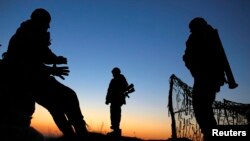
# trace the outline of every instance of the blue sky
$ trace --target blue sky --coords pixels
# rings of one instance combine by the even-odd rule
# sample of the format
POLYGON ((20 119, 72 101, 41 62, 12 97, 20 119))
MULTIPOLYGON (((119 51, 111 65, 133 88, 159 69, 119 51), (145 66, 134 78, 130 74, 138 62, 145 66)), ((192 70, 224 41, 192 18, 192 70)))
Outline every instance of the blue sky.
MULTIPOLYGON (((189 72, 181 59, 185 49, 185 43, 189 34, 188 24, 192 18, 200 16, 205 18, 209 24, 218 29, 223 44, 236 80, 239 84, 239 88, 232 90, 228 89, 227 85, 223 86, 217 97, 218 100, 225 98, 232 101, 243 103, 250 103, 250 98, 249 94, 250 66, 249 60, 250 52, 250 27, 249 29, 250 21, 250 2, 246 0, 192 0, 188 1, 184 0, 94 0, 42 0, 1 0, 0 5, 0 45, 1 43, 0 53, 6 51, 10 37, 14 34, 20 23, 28 19, 31 13, 34 9, 42 7, 48 10, 53 18, 50 27, 52 42, 51 49, 58 55, 62 55, 68 58, 68 65, 70 68, 70 75, 64 80, 58 80, 75 90, 78 95, 85 118, 91 123, 98 122, 97 124, 104 122, 105 127, 109 128, 109 108, 105 103, 106 92, 109 82, 112 77, 111 71, 113 67, 119 67, 127 79, 129 83, 134 83, 136 90, 123 108, 122 126, 126 127, 127 122, 135 122, 144 119, 149 122, 158 130, 167 137, 170 126, 167 107, 169 84, 169 77, 174 74, 192 87, 193 80, 189 72)), ((144 135, 135 129, 127 129, 137 133, 138 137, 144 135)), ((152 137, 157 138, 153 134, 152 137)))

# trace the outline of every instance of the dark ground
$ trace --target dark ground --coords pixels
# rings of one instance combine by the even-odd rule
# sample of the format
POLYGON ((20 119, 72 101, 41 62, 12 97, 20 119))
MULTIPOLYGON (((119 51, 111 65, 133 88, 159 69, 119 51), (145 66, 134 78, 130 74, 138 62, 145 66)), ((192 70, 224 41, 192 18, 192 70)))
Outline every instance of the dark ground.
MULTIPOLYGON (((185 138, 177 139, 174 140, 170 138, 171 139, 161 140, 145 140, 134 137, 129 137, 123 136, 119 138, 111 137, 103 134, 97 133, 90 133, 88 140, 91 141, 192 141, 190 140, 185 138)), ((58 138, 54 137, 48 137, 47 136, 46 141, 66 141, 64 140, 59 137, 58 138)))

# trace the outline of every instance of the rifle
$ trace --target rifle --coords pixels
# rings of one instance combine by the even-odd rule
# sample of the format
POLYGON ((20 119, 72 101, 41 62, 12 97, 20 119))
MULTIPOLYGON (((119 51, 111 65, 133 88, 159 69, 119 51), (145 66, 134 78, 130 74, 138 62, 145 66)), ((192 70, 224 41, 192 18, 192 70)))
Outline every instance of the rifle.
POLYGON ((227 79, 226 78, 226 83, 228 83, 230 89, 234 89, 234 88, 238 87, 238 85, 235 80, 229 63, 226 55, 221 41, 219 36, 218 31, 219 30, 215 29, 215 34, 219 49, 220 53, 222 56, 223 61, 224 69, 227 79))
POLYGON ((123 94, 126 95, 124 96, 129 98, 129 94, 134 92, 135 91, 134 86, 135 85, 132 84, 128 85, 123 94))

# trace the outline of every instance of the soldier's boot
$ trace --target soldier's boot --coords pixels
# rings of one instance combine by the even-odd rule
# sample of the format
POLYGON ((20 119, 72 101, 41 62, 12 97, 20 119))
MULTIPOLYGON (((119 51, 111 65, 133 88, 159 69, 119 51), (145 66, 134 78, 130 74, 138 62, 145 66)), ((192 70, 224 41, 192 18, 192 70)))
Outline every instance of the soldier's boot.
POLYGON ((114 129, 113 131, 108 133, 107 135, 110 136, 117 137, 121 137, 122 133, 121 129, 114 129))

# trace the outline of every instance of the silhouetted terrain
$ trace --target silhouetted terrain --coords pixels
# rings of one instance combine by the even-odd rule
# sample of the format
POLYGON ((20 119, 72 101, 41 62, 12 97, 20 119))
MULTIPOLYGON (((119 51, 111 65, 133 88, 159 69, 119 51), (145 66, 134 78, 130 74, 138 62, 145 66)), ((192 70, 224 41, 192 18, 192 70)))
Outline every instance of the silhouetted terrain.
MULTIPOLYGON (((116 140, 123 141, 163 141, 165 140, 144 140, 139 138, 133 137, 129 137, 123 136, 119 139, 110 137, 106 135, 99 133, 90 133, 90 137, 89 137, 91 141, 118 141, 116 140)), ((55 138, 57 137, 48 137, 47 136, 46 141, 61 141, 63 140, 59 138, 61 137, 55 138)), ((181 139, 174 140, 177 141, 192 141, 190 140, 185 138, 181 138, 181 139)), ((171 139, 166 139, 165 141, 173 141, 173 139, 169 138, 171 139)))
MULTIPOLYGON (((90 133, 89 138, 91 141, 110 141, 117 140, 116 138, 113 138, 103 134, 99 133, 90 133)), ((127 137, 123 136, 118 140, 122 141, 142 141, 144 140, 134 137, 127 137)), ((59 137, 48 137, 47 136, 46 141, 65 141, 59 137)))

